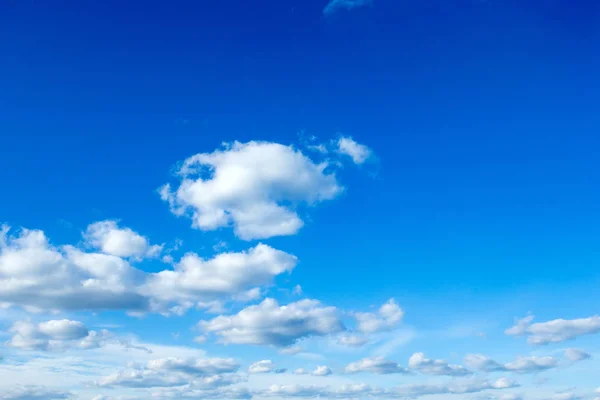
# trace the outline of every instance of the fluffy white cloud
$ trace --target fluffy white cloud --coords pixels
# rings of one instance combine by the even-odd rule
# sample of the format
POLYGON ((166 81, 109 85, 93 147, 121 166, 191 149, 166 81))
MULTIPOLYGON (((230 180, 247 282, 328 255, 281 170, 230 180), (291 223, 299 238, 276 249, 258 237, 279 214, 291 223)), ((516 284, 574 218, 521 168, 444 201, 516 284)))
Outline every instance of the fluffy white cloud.
POLYGON ((234 373, 239 369, 239 365, 232 359, 213 358, 209 359, 199 359, 163 358, 165 359, 150 360, 142 368, 133 368, 121 371, 98 380, 95 385, 102 387, 122 387, 137 388, 170 387, 192 384, 197 388, 208 389, 230 385, 240 382, 240 377, 234 373))
POLYGON ((506 378, 500 378, 494 381, 482 381, 478 380, 458 381, 454 381, 444 384, 410 384, 397 387, 389 391, 386 395, 397 397, 405 397, 412 398, 427 395, 458 394, 464 394, 480 392, 484 390, 497 389, 499 390, 517 387, 518 384, 506 378))
POLYGON ((382 331, 390 330, 400 323, 404 314, 403 310, 397 305, 394 299, 391 299, 380 307, 377 313, 363 312, 358 312, 352 313, 357 321, 357 330, 364 333, 372 333, 382 331))
POLYGON ((322 306, 319 301, 306 299, 283 306, 280 306, 276 300, 268 298, 259 304, 247 307, 235 315, 227 316, 219 316, 211 320, 199 322, 199 327, 203 330, 217 335, 222 343, 265 345, 271 345, 279 347, 285 347, 292 346, 299 339, 314 336, 323 336, 344 330, 344 326, 341 321, 336 308, 322 306))
POLYGON ((528 336, 528 343, 535 345, 543 345, 551 343, 557 343, 573 339, 579 336, 596 333, 600 332, 600 316, 596 315, 588 318, 574 319, 572 320, 558 319, 541 323, 532 323, 534 316, 528 316, 518 321, 516 325, 506 330, 504 334, 515 336, 528 336))
POLYGON ((104 253, 119 257, 141 259, 147 257, 157 257, 162 250, 163 245, 150 245, 148 239, 140 235, 129 228, 119 228, 117 222, 113 220, 104 220, 89 225, 84 235, 86 243, 98 249, 104 253))
POLYGON ((234 400, 250 399, 253 397, 253 393, 249 390, 247 388, 234 386, 225 386, 209 388, 196 387, 195 385, 184 385, 186 386, 163 388, 153 390, 152 395, 153 398, 164 399, 179 399, 202 400, 214 399, 219 400, 225 400, 223 399, 234 400))
POLYGON ((174 266, 174 270, 166 270, 150 275, 141 291, 154 298, 167 303, 172 302, 182 303, 191 302, 197 302, 201 299, 227 295, 235 296, 240 300, 256 299, 261 290, 253 287, 271 283, 274 277, 283 273, 291 272, 298 262, 296 257, 263 244, 259 244, 247 251, 235 253, 222 253, 209 260, 202 259, 198 255, 191 253, 187 254, 174 266))
POLYGON ((5 400, 54 400, 69 399, 73 396, 68 392, 61 391, 39 386, 18 386, 10 389, 0 394, 0 399, 5 400))
POLYGON ((130 289, 137 286, 142 273, 132 267, 124 260, 115 256, 97 253, 85 253, 72 246, 65 246, 58 248, 51 246, 43 231, 22 229, 17 236, 8 236, 8 229, 4 229, 0 235, 0 302, 43 309, 123 309, 142 310, 148 308, 148 299, 130 289))
POLYGON ((574 348, 568 348, 570 349, 566 349, 564 353, 566 358, 572 362, 576 362, 584 360, 591 358, 591 354, 588 353, 583 350, 574 348))
POLYGON ((286 369, 275 369, 275 363, 271 360, 262 360, 257 362, 250 365, 247 371, 251 374, 257 374, 274 372, 275 373, 282 373, 286 372, 286 369))
POLYGON ((409 367, 427 375, 437 375, 460 376, 470 375, 472 372, 459 365, 453 365, 448 363, 444 360, 437 360, 426 358, 424 353, 414 353, 409 360, 409 367))
POLYGON ((245 240, 259 239, 294 234, 303 226, 303 222, 295 211, 294 206, 301 203, 311 205, 336 197, 343 189, 337 182, 335 175, 326 173, 327 163, 316 164, 311 159, 292 147, 275 143, 251 141, 247 143, 236 142, 225 145, 225 149, 207 153, 197 154, 185 160, 179 171, 181 182, 176 190, 172 191, 169 183, 160 189, 162 199, 169 202, 172 211, 177 215, 191 214, 194 227, 204 230, 211 230, 232 225, 237 236, 245 240))
POLYGON ((312 373, 313 376, 328 376, 332 374, 332 372, 330 368, 327 366, 323 365, 321 366, 317 366, 315 370, 312 373))
POLYGON ((394 374, 398 373, 403 374, 411 373, 406 368, 402 367, 397 363, 386 359, 380 356, 367 358, 348 364, 345 368, 345 372, 350 373, 366 372, 378 374, 394 374))
POLYGON ((373 0, 331 0, 326 6, 322 12, 326 15, 330 15, 339 11, 344 10, 351 10, 369 5, 373 3, 373 0))
POLYGON ((558 366, 559 360, 555 358, 547 356, 543 357, 532 356, 528 357, 518 357, 513 361, 508 363, 502 364, 486 356, 479 354, 470 354, 465 357, 465 362, 469 367, 486 372, 503 371, 507 371, 519 373, 529 373, 538 372, 554 368, 558 366))
POLYGON ((267 390, 262 393, 261 392, 262 396, 271 397, 316 397, 328 394, 327 393, 327 389, 325 387, 317 386, 306 386, 294 384, 295 385, 273 385, 267 390))
POLYGON ((53 350, 62 351, 72 348, 89 349, 101 347, 112 337, 109 332, 104 330, 100 332, 94 331, 89 331, 82 322, 63 319, 64 320, 52 320, 35 324, 30 321, 19 321, 13 324, 9 331, 13 334, 11 340, 5 344, 10 347, 26 350, 53 350))
POLYGON ((273 385, 268 389, 259 393, 261 397, 294 398, 325 398, 329 399, 370 398, 395 399, 408 398, 416 398, 428 395, 441 395, 452 394, 461 395, 491 390, 500 390, 517 387, 516 383, 506 378, 501 378, 494 381, 479 380, 459 381, 453 381, 443 384, 412 384, 400 386, 387 390, 372 388, 365 383, 347 384, 335 389, 327 387, 312 385, 273 385))
POLYGON ((367 146, 360 144, 355 141, 350 137, 341 137, 337 142, 337 150, 341 153, 351 157, 355 164, 362 164, 366 161, 372 156, 372 152, 367 146))
POLYGON ((365 345, 368 341, 369 340, 365 337, 356 335, 342 335, 342 336, 338 338, 337 343, 344 346, 353 347, 361 347, 365 345))
POLYGON ((174 268, 156 273, 146 273, 133 267, 123 258, 110 254, 86 252, 69 245, 58 247, 52 246, 42 231, 22 229, 16 236, 8 236, 8 228, 4 227, 0 234, 0 303, 41 309, 76 310, 108 310, 121 309, 138 312, 152 311, 181 313, 191 307, 213 307, 221 300, 245 294, 246 299, 257 292, 256 287, 270 284, 277 275, 291 271, 297 263, 296 257, 262 244, 244 252, 220 254, 207 261, 192 253, 186 254, 174 268))

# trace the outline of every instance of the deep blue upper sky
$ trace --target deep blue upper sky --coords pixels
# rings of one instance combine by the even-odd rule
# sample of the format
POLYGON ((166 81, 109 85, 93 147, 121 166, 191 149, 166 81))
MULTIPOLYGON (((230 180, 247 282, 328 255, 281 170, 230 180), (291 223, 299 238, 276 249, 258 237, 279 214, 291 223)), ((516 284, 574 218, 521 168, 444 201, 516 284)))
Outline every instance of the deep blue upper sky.
POLYGON ((5 1, 0 12, 0 72, 3 78, 0 93, 0 178, 3 189, 0 201, 0 219, 16 226, 44 229, 58 243, 73 241, 90 221, 115 217, 161 241, 169 241, 185 230, 188 243, 201 245, 206 237, 170 214, 156 193, 177 162, 197 152, 210 152, 223 141, 260 139, 294 144, 300 130, 326 139, 343 132, 370 146, 380 159, 377 171, 347 172, 345 198, 311 211, 314 226, 309 223, 295 239, 273 239, 273 243, 301 256, 303 266, 294 276, 327 301, 331 287, 311 280, 316 270, 327 270, 326 276, 348 275, 348 291, 365 282, 378 282, 378 290, 386 294, 412 287, 417 293, 475 287, 505 288, 538 282, 559 283, 597 278, 600 202, 600 113, 600 26, 598 2, 477 0, 437 1, 377 0, 371 8, 323 16, 324 1, 153 1, 133 2, 88 0, 59 2, 5 1), (394 278, 383 282, 375 271, 394 278))

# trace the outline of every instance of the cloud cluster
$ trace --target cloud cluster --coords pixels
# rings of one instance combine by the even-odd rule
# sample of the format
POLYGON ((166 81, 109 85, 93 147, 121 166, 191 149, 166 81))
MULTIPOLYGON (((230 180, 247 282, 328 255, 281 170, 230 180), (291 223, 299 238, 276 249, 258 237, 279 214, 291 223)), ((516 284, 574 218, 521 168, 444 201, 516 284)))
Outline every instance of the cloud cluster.
POLYGON ((373 154, 371 150, 367 146, 360 144, 355 141, 350 137, 341 137, 337 142, 337 151, 342 154, 351 157, 351 158, 355 164, 362 164, 366 162, 373 154))
POLYGON ((239 368, 239 364, 232 359, 213 358, 201 359, 164 358, 149 361, 141 367, 127 369, 105 377, 97 381, 96 385, 100 387, 152 388, 157 387, 173 387, 193 384, 195 388, 199 388, 203 390, 231 385, 240 382, 241 378, 235 374, 239 368))
POLYGON ((240 344, 267 345, 279 347, 288 347, 293 345, 300 339, 313 336, 324 336, 342 331, 345 328, 339 316, 338 310, 334 307, 322 306, 319 301, 307 299, 281 306, 274 299, 268 298, 259 304, 247 307, 237 314, 228 316, 222 315, 207 321, 200 321, 199 326, 203 331, 217 335, 220 342, 227 344, 240 344))
POLYGON ((263 244, 259 244, 247 251, 235 253, 222 253, 209 260, 205 260, 193 253, 188 253, 174 266, 174 270, 166 270, 150 275, 140 290, 154 299, 164 303, 193 304, 206 299, 225 296, 233 296, 239 300, 252 300, 260 296, 260 290, 253 287, 269 284, 278 275, 291 272, 298 262, 296 257, 263 244))
MULTIPOLYGON (((164 312, 184 310, 194 306, 201 306, 217 299, 230 298, 246 291, 256 294, 256 287, 270 284, 276 276, 292 270, 297 262, 296 257, 262 244, 243 252, 220 254, 206 261, 193 253, 186 254, 173 268, 155 273, 147 273, 135 268, 126 260, 116 255, 84 251, 69 245, 58 247, 52 246, 42 231, 22 229, 17 235, 8 236, 9 229, 5 226, 0 233, 0 301, 6 304, 46 310, 113 310, 118 309, 141 312, 150 311, 164 312)), ((122 254, 137 254, 122 250, 122 254)))
POLYGON ((148 239, 140 235, 129 228, 119 228, 117 222, 113 220, 106 220, 94 223, 88 226, 84 234, 84 238, 87 244, 99 250, 103 253, 123 258, 130 258, 137 259, 158 257, 164 245, 150 245, 148 239))
POLYGON ((72 394, 68 392, 55 390, 40 386, 20 386, 9 389, 0 394, 0 399, 7 400, 60 400, 72 398, 72 394))
POLYGON ((518 387, 517 383, 506 378, 501 378, 494 381, 480 380, 454 381, 443 384, 411 384, 399 386, 389 389, 373 388, 364 383, 344 385, 338 388, 332 388, 327 386, 309 385, 273 385, 268 389, 258 393, 261 397, 294 398, 317 398, 336 399, 373 398, 390 399, 417 398, 428 395, 443 395, 452 394, 461 395, 475 393, 490 390, 500 390, 518 387))
POLYGON ((473 373, 460 365, 454 365, 450 364, 444 360, 436 359, 430 359, 425 356, 424 353, 415 353, 410 358, 408 363, 410 368, 418 371, 424 374, 431 375, 465 376, 473 373))
POLYGON ((64 319, 62 320, 52 320, 44 322, 36 323, 29 321, 17 321, 9 330, 13 335, 10 341, 6 343, 7 346, 24 350, 57 351, 62 351, 73 348, 86 349, 98 348, 104 345, 112 336, 108 331, 104 330, 99 332, 88 329, 82 322, 64 319))
POLYGON ((539 372, 557 367, 559 363, 559 360, 553 357, 546 356, 542 357, 533 356, 527 357, 517 357, 514 361, 503 364, 496 361, 484 355, 478 354, 470 354, 465 357, 465 363, 471 368, 486 372, 494 372, 499 371, 503 372, 530 373, 539 372))
POLYGON ((353 315, 357 322, 357 330, 363 333, 372 333, 384 331, 392 329, 400 323, 404 315, 403 311, 397 304, 394 299, 391 299, 380 307, 377 313, 363 312, 355 312, 353 315))
POLYGON ((387 360, 380 356, 367 358, 348 364, 345 368, 345 373, 352 373, 365 372, 377 374, 407 374, 411 372, 407 369, 400 366, 398 363, 387 360))
POLYGON ((160 189, 162 199, 170 204, 172 212, 178 215, 190 215, 196 228, 207 231, 233 226, 235 235, 244 240, 261 239, 277 236, 294 235, 304 224, 294 208, 300 204, 313 205, 319 202, 335 198, 344 189, 338 184, 334 174, 325 172, 328 166, 326 162, 317 164, 294 147, 268 142, 251 141, 247 143, 236 142, 225 145, 225 149, 193 155, 184 161, 178 173, 182 181, 174 191, 168 183, 160 189))
POLYGON ((343 346, 352 347, 361 347, 368 343, 368 339, 366 337, 357 335, 343 335, 338 338, 337 343, 343 346))
POLYGON ((504 334, 514 336, 527 336, 528 343, 535 345, 543 345, 551 343, 558 343, 576 338, 576 337, 600 332, 600 316, 596 315, 588 318, 574 319, 570 320, 558 319, 541 323, 532 323, 534 316, 528 316, 519 320, 516 325, 506 330, 504 334))
POLYGON ((271 373, 271 372, 279 374, 280 373, 284 373, 288 370, 281 368, 279 369, 275 368, 275 363, 271 360, 261 360, 250 365, 248 369, 248 373, 253 374, 271 373))

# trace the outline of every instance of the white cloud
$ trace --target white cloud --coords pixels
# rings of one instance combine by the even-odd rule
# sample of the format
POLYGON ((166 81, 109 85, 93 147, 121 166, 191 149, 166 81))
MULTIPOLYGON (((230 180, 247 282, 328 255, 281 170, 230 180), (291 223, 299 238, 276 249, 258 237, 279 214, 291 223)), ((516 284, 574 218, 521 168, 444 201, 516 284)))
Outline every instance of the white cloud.
POLYGON ((287 371, 284 369, 275 369, 275 363, 271 360, 261 360, 250 365, 247 371, 251 374, 257 374, 274 372, 277 373, 283 373, 287 371))
POLYGON ((88 349, 102 347, 111 336, 108 332, 104 330, 100 332, 90 331, 87 328, 82 322, 63 319, 64 320, 52 320, 35 324, 30 321, 19 321, 13 324, 9 331, 13 334, 11 340, 5 344, 10 347, 26 350, 42 350, 46 351, 50 350, 63 351, 72 348, 88 349))
POLYGON ((565 350, 565 357, 569 360, 573 362, 576 362, 585 360, 591 358, 591 355, 583 350, 574 348, 569 348, 565 350))
POLYGON ((121 387, 136 388, 171 387, 192 384, 197 388, 212 389, 217 387, 231 385, 240 381, 240 377, 234 373, 239 369, 239 365, 232 359, 212 358, 208 359, 180 358, 165 358, 148 361, 143 367, 127 369, 100 379, 96 381, 96 385, 102 387, 121 387))
POLYGON ((150 275, 142 290, 153 298, 167 303, 174 302, 178 303, 197 302, 204 298, 209 298, 228 295, 235 296, 239 300, 257 299, 260 295, 260 289, 254 287, 271 283, 275 276, 291 271, 297 264, 297 257, 263 244, 259 244, 247 251, 235 253, 222 253, 209 260, 205 260, 193 253, 188 253, 174 266, 174 270, 166 270, 150 275))
POLYGON ((366 161, 372 156, 372 152, 367 146, 360 144, 355 141, 350 137, 341 137, 337 142, 337 151, 348 156, 350 156, 355 164, 362 164, 366 161))
POLYGON ((223 386, 210 388, 204 387, 197 387, 193 385, 184 385, 186 386, 177 387, 161 388, 153 390, 152 395, 153 398, 164 399, 181 399, 202 400, 215 399, 222 400, 226 399, 231 400, 252 399, 253 395, 247 388, 234 386, 223 386))
POLYGON ((519 373, 529 373, 538 372, 558 367, 559 360, 555 358, 547 356, 541 357, 534 356, 526 357, 517 357, 515 361, 503 364, 493 360, 486 356, 479 354, 470 354, 465 357, 465 362, 469 367, 486 372, 503 371, 507 371, 519 373))
POLYGON ((344 346, 353 347, 361 347, 365 345, 368 341, 369 340, 365 337, 356 335, 342 335, 342 336, 338 338, 337 343, 344 346))
POLYGON ((392 397, 404 397, 413 398, 427 395, 460 394, 477 393, 485 390, 496 389, 500 390, 517 387, 518 384, 506 378, 500 378, 494 381, 482 381, 476 380, 458 381, 454 381, 444 384, 412 384, 400 386, 393 389, 386 394, 394 396, 392 397))
POLYGON ((528 343, 535 345, 543 345, 551 343, 557 343, 573 339, 579 336, 596 333, 600 332, 600 317, 596 315, 588 318, 575 319, 571 320, 559 319, 541 323, 532 323, 533 316, 526 317, 518 321, 516 325, 506 330, 504 334, 515 336, 528 336, 528 343))
POLYGON ((121 309, 138 312, 153 311, 167 313, 182 313, 191 307, 221 309, 223 300, 235 298, 239 301, 255 298, 260 286, 270 284, 277 275, 291 271, 297 263, 296 257, 262 244, 243 252, 220 254, 206 261, 193 253, 188 253, 171 269, 155 273, 146 273, 133 267, 123 258, 108 254, 85 252, 69 245, 53 248, 42 231, 22 229, 17 236, 8 236, 8 229, 4 228, 0 233, 0 285, 3 289, 0 293, 0 303, 44 310, 110 310, 121 309))
POLYGON ((343 189, 337 182, 335 175, 326 173, 327 163, 315 164, 311 159, 292 147, 275 143, 251 141, 247 143, 235 142, 211 153, 199 153, 185 160, 179 171, 182 180, 178 188, 172 192, 169 184, 162 187, 160 192, 162 199, 169 202, 172 211, 178 215, 191 214, 194 227, 208 231, 232 225, 237 236, 244 240, 261 239, 278 236, 295 234, 303 226, 303 222, 295 211, 294 206, 301 203, 311 205, 336 197, 343 189))
POLYGON ((113 220, 106 220, 94 223, 88 226, 84 236, 86 243, 98 249, 106 254, 124 258, 142 259, 148 257, 157 257, 163 249, 163 245, 150 245, 148 239, 140 235, 129 228, 119 228, 117 222, 113 220))
POLYGON ((317 366, 317 367, 312 373, 313 376, 328 376, 332 374, 332 372, 330 368, 327 366, 323 365, 321 366, 317 366))
POLYGON ((295 384, 293 385, 273 385, 267 390, 260 394, 264 396, 289 397, 317 397, 327 393, 326 388, 319 386, 304 386, 295 384))
POLYGON ((461 376, 471 375, 471 371, 459 365, 453 365, 448 363, 444 360, 437 360, 426 358, 424 353, 414 353, 409 360, 409 367, 427 375, 438 375, 461 376))
POLYGON ((52 247, 42 231, 22 229, 17 236, 7 236, 7 229, 0 233, 0 285, 3 289, 0 293, 0 300, 9 304, 44 309, 123 309, 142 310, 148 308, 148 299, 130 289, 137 285, 142 273, 129 265, 125 260, 115 256, 97 253, 85 253, 72 246, 52 247))
POLYGON ((357 330, 364 333, 371 333, 389 330, 393 328, 401 322, 404 314, 403 310, 397 305, 394 299, 391 299, 380 307, 377 313, 361 312, 352 313, 357 321, 357 330))
POLYGON ((345 372, 350 373, 366 372, 378 374, 406 374, 411 373, 406 368, 402 367, 397 363, 392 361, 387 360, 379 356, 367 358, 348 364, 345 368, 345 372))
POLYGON ((491 390, 502 390, 517 387, 516 383, 506 378, 501 378, 494 381, 477 380, 461 381, 453 381, 443 384, 413 384, 398 386, 388 390, 373 388, 363 383, 346 384, 336 389, 324 386, 290 384, 292 385, 273 385, 268 389, 259 393, 261 397, 296 398, 294 397, 307 398, 346 399, 351 398, 380 398, 385 399, 416 398, 428 395, 443 395, 452 394, 461 395, 491 390))
POLYGON ((323 12, 326 15, 330 15, 336 12, 343 10, 351 10, 373 4, 373 0, 331 0, 324 9, 323 12))
POLYGON ((0 399, 5 400, 52 400, 69 399, 73 396, 68 392, 61 391, 39 386, 20 386, 9 389, 0 394, 0 399))
POLYGON ((259 304, 247 307, 235 315, 227 316, 220 316, 208 321, 199 321, 199 327, 204 331, 216 334, 222 343, 265 345, 270 345, 280 347, 286 347, 294 345, 298 339, 314 336, 322 336, 343 331, 344 327, 340 319, 336 308, 322 306, 319 301, 306 299, 280 307, 276 300, 268 298, 259 304))

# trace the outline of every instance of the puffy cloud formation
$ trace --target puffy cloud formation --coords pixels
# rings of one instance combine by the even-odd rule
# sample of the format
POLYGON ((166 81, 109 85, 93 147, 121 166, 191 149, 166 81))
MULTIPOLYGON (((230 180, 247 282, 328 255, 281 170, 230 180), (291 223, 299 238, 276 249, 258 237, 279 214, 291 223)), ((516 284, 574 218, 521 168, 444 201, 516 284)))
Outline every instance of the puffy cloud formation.
POLYGON ((479 380, 459 381, 453 381, 443 384, 412 384, 400 386, 387 390, 372 388, 368 385, 363 383, 357 384, 347 384, 335 389, 328 387, 313 385, 273 385, 268 389, 259 393, 261 397, 292 398, 304 398, 351 399, 375 398, 390 399, 413 398, 429 395, 437 395, 454 394, 459 395, 475 393, 490 390, 502 390, 517 387, 516 383, 506 378, 501 378, 494 381, 479 380))
POLYGON ((165 358, 148 361, 142 368, 131 368, 103 378, 97 381, 96 385, 102 387, 122 387, 137 388, 170 387, 192 384, 196 387, 204 390, 231 385, 240 381, 240 377, 234 374, 240 367, 233 359, 212 358, 208 359, 197 359, 165 358))
POLYGON ((76 310, 110 310, 119 309, 135 311, 181 312, 193 306, 214 305, 216 299, 231 298, 245 291, 256 293, 255 287, 270 284, 277 275, 291 271, 297 263, 296 257, 262 244, 243 252, 220 254, 207 261, 192 253, 187 253, 172 269, 154 273, 146 273, 133 267, 123 258, 110 254, 86 252, 69 245, 58 247, 52 246, 42 231, 22 229, 16 236, 8 236, 9 229, 5 225, 0 233, 0 303, 41 309, 76 310))
POLYGON ((313 376, 328 376, 332 374, 332 372, 330 368, 327 366, 323 365, 321 366, 317 366, 317 367, 312 373, 313 376))
POLYGON ((535 345, 543 345, 551 343, 558 343, 573 339, 579 336, 596 333, 600 332, 600 316, 596 315, 588 318, 575 319, 571 320, 559 319, 541 323, 532 323, 534 316, 528 316, 518 321, 516 325, 506 330, 504 334, 515 336, 527 336, 528 343, 535 345))
POLYGON ((367 358, 348 364, 345 368, 345 372, 350 373, 366 372, 378 374, 407 374, 411 372, 405 368, 401 367, 398 363, 387 360, 380 356, 367 358))
POLYGON ((207 400, 211 399, 220 400, 226 399, 231 400, 245 400, 253 398, 253 393, 249 390, 247 388, 234 386, 226 386, 206 387, 196 386, 192 384, 189 384, 184 386, 154 389, 152 393, 152 398, 163 399, 176 399, 207 400))
POLYGON ((84 236, 86 243, 98 249, 103 253, 124 258, 129 258, 140 259, 148 257, 157 257, 162 250, 163 245, 150 245, 148 239, 140 235, 129 228, 119 228, 117 222, 112 220, 107 220, 94 223, 88 226, 84 236))
POLYGON ((486 356, 479 354, 470 354, 465 357, 465 363, 471 368, 486 372, 507 371, 518 373, 529 373, 538 372, 554 368, 558 366, 559 360, 555 358, 547 356, 543 357, 538 357, 534 356, 528 357, 518 357, 512 362, 502 364, 486 356))
POLYGON ((162 199, 169 202, 172 212, 178 215, 190 214, 195 228, 208 231, 233 225, 235 235, 244 240, 260 239, 278 236, 295 234, 304 224, 293 207, 298 204, 312 205, 336 197, 343 189, 337 182, 335 175, 326 173, 327 163, 316 164, 311 159, 292 147, 275 143, 251 141, 247 143, 234 142, 226 145, 223 150, 197 154, 185 160, 179 170, 180 184, 173 192, 169 184, 164 185, 160 191, 162 199))
POLYGON ((486 390, 496 389, 499 390, 517 387, 517 383, 506 378, 500 378, 494 381, 480 380, 458 381, 454 381, 444 384, 412 384, 400 386, 393 389, 388 393, 391 397, 405 397, 412 398, 426 395, 457 394, 464 394, 480 392, 486 390))
POLYGON ((372 333, 389 330, 399 324, 403 317, 404 313, 402 309, 397 305, 394 299, 391 299, 380 307, 377 313, 363 312, 358 312, 352 313, 357 321, 357 330, 364 333, 372 333))
POLYGON ((112 255, 97 253, 86 253, 71 246, 65 246, 58 248, 51 246, 43 231, 22 229, 17 236, 8 236, 8 228, 4 228, 0 235, 0 302, 44 309, 125 309, 138 310, 147 309, 149 305, 148 299, 130 289, 136 287, 142 277, 141 272, 131 267, 125 260, 112 255))
POLYGON ((337 343, 344 346, 353 347, 361 347, 365 345, 368 341, 369 340, 365 337, 356 335, 342 335, 342 336, 338 338, 337 343))
POLYGON ((40 386, 19 386, 10 389, 0 394, 0 399, 7 400, 59 400, 72 398, 71 393, 62 391, 52 390, 52 389, 40 386))
POLYGON ((472 372, 459 365, 453 365, 448 363, 444 360, 437 360, 426 358, 424 353, 414 353, 409 360, 409 367, 427 375, 437 375, 460 376, 470 375, 472 372))
POLYGON ((247 371, 251 374, 257 374, 274 372, 275 373, 282 373, 286 372, 286 369, 276 369, 273 360, 262 360, 257 362, 250 365, 247 371))
POLYGON ((198 255, 191 253, 187 254, 174 266, 174 270, 166 270, 150 275, 143 288, 143 292, 163 302, 190 303, 197 302, 201 299, 229 295, 234 296, 239 300, 247 300, 256 299, 260 294, 260 290, 251 287, 270 284, 274 277, 286 272, 290 273, 297 263, 297 257, 263 244, 259 244, 246 252, 232 253, 222 253, 209 260, 202 259, 198 255))
POLYGON ((52 320, 35 324, 30 321, 19 321, 13 324, 10 331, 13 335, 7 345, 11 347, 26 350, 55 350, 60 351, 72 348, 88 349, 101 347, 112 336, 106 331, 97 332, 95 331, 89 331, 82 322, 64 319, 62 320, 52 320))
POLYGON ((351 10, 373 4, 373 0, 331 0, 326 6, 322 12, 326 15, 330 15, 342 10, 351 10))
POLYGON ((270 397, 305 397, 309 398, 311 397, 326 396, 327 392, 327 388, 319 386, 307 385, 296 385, 273 385, 267 390, 262 393, 263 396, 270 397))
POLYGON ((360 144, 355 141, 350 137, 341 137, 337 142, 337 151, 352 158, 353 162, 356 164, 362 164, 366 161, 372 156, 372 152, 367 146, 360 144))
POLYGON ((583 350, 574 348, 570 348, 565 350, 565 357, 569 360, 573 362, 576 362, 585 360, 591 358, 591 354, 588 353, 583 350))
POLYGON ((322 306, 320 302, 307 299, 281 306, 274 299, 268 298, 259 304, 247 307, 235 315, 227 316, 219 316, 211 320, 199 322, 199 327, 204 331, 216 334, 222 343, 265 345, 281 347, 288 347, 294 345, 298 339, 314 336, 324 336, 344 330, 344 326, 341 321, 336 308, 322 306))

